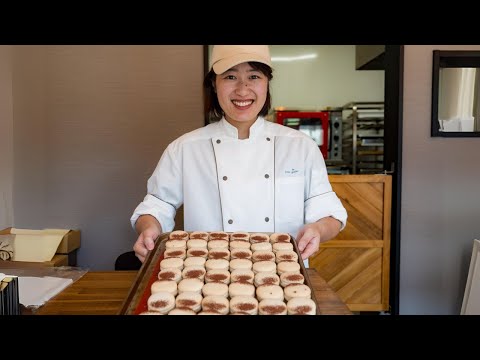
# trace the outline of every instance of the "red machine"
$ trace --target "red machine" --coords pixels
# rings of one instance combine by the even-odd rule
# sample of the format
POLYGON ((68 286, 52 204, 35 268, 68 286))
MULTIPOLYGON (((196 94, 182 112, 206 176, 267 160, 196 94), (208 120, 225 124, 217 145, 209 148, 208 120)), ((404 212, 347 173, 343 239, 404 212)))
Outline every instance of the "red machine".
POLYGON ((283 125, 299 130, 312 137, 317 143, 324 158, 327 159, 328 155, 328 147, 329 115, 329 111, 315 111, 311 112, 307 111, 276 111, 276 122, 283 125))

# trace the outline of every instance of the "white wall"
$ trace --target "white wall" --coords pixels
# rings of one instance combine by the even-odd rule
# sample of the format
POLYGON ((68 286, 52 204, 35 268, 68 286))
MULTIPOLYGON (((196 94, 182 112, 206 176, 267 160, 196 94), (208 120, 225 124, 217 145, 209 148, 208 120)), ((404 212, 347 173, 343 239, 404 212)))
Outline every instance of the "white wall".
POLYGON ((302 55, 316 54, 317 58, 287 62, 273 61, 274 77, 271 86, 272 98, 274 107, 282 106, 295 107, 302 109, 321 109, 328 106, 335 107, 340 107, 352 101, 384 101, 384 71, 376 70, 355 70, 355 45, 270 45, 271 57, 294 57, 302 55))
POLYGON ((203 46, 13 46, 14 152, 14 199, 15 227, 42 228, 46 227, 77 228, 81 230, 82 244, 78 254, 78 265, 95 270, 112 270, 117 256, 131 250, 136 237, 129 220, 134 209, 146 194, 146 183, 166 146, 181 134, 204 125, 202 87, 203 75, 203 46))
POLYGON ((12 51, 11 46, 0 46, 0 132, 1 136, 0 145, 0 229, 7 227, 12 226, 13 222, 13 205, 12 201, 13 195, 13 117, 12 82, 12 61, 11 57, 12 51))
POLYGON ((480 169, 480 138, 430 138, 432 62, 432 50, 480 50, 480 46, 425 46, 405 46, 404 79, 403 134, 403 176, 402 180, 400 282, 400 314, 459 314, 462 302, 473 243, 473 239, 480 237, 480 193, 479 189, 480 169))

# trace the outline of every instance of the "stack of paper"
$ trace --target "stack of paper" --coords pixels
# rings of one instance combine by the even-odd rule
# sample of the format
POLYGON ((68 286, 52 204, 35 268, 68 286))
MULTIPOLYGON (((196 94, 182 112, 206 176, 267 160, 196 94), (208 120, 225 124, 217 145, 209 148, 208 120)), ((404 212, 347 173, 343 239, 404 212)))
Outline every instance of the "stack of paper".
POLYGON ((19 293, 20 303, 26 306, 40 306, 59 293, 68 286, 73 283, 72 279, 53 277, 45 276, 47 277, 19 277, 19 293))

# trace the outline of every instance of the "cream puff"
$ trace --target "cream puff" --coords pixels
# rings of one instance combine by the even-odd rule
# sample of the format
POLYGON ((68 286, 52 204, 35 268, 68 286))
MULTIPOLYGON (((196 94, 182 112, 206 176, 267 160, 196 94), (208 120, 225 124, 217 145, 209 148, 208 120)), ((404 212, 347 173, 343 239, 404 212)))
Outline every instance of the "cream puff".
POLYGON ((242 240, 233 240, 232 242, 231 240, 229 244, 230 250, 237 249, 250 249, 250 243, 242 240))
POLYGON ((278 263, 282 261, 293 261, 297 262, 298 260, 298 256, 296 252, 292 250, 288 250, 286 251, 277 251, 277 253, 275 255, 275 261, 278 263))
POLYGON ((287 306, 284 302, 284 301, 276 299, 266 299, 259 302, 259 315, 287 315, 287 306))
POLYGON ((197 314, 198 315, 223 315, 220 312, 211 310, 204 310, 206 311, 202 311, 197 314))
POLYGON ((287 303, 287 309, 288 315, 316 315, 316 303, 311 299, 298 297, 290 299, 287 303))
POLYGON ((214 311, 218 312, 223 315, 225 315, 229 313, 229 301, 226 297, 222 296, 217 296, 214 295, 210 296, 206 296, 202 301, 202 310, 205 311, 214 311))
POLYGON ((147 311, 143 311, 138 314, 139 315, 166 315, 157 311, 153 311, 145 310, 147 311))
POLYGON ((178 307, 173 309, 168 312, 168 315, 196 315, 196 312, 188 308, 184 307, 178 307))
POLYGON ((201 294, 204 283, 204 282, 196 278, 190 278, 188 279, 182 279, 178 284, 178 293, 180 294, 184 292, 192 292, 201 294))
POLYGON ((276 273, 260 272, 255 275, 254 280, 254 285, 258 287, 258 286, 265 285, 280 285, 280 278, 276 273))
POLYGON ((163 259, 160 263, 160 268, 161 270, 165 269, 169 269, 173 268, 175 269, 182 270, 184 266, 184 262, 183 259, 179 258, 165 258, 167 259, 163 259))
POLYGON ((208 250, 205 248, 191 248, 187 250, 187 258, 190 257, 200 257, 207 258, 208 256, 208 250))
POLYGON ((207 271, 207 272, 205 276, 205 281, 206 283, 213 282, 219 282, 229 285, 231 276, 229 271, 227 270, 218 270, 214 269, 207 271))
POLYGON ((203 298, 203 297, 200 293, 196 292, 183 292, 179 294, 178 294, 175 300, 175 303, 176 307, 181 308, 188 308, 194 311, 195 312, 199 312, 201 309, 201 305, 203 298))
POLYGON ((207 248, 207 240, 203 239, 191 239, 186 242, 186 245, 188 249, 193 248, 207 248))
POLYGON ((242 231, 238 231, 230 234, 230 240, 233 241, 237 240, 244 241, 249 241, 250 234, 247 232, 242 231))
POLYGON ((236 296, 245 296, 254 297, 255 295, 255 286, 252 284, 244 282, 233 282, 229 285, 228 292, 229 295, 231 299, 232 298, 236 296))
POLYGON ((165 247, 166 249, 177 248, 186 249, 186 240, 168 240, 166 241, 165 242, 165 247))
POLYGON ((219 296, 228 297, 229 287, 229 285, 223 283, 217 282, 211 282, 204 284, 202 288, 202 293, 204 297, 211 296, 219 296))
POLYGON ((270 242, 273 244, 279 242, 283 242, 287 243, 291 241, 291 236, 287 233, 274 233, 270 235, 270 242))
POLYGON ((167 268, 169 269, 164 269, 159 272, 157 276, 159 280, 172 280, 176 282, 177 284, 181 279, 181 270, 173 268, 167 268))
POLYGON ((206 261, 205 266, 207 271, 214 270, 228 270, 230 264, 228 260, 222 259, 210 259, 206 261))
POLYGON ((206 272, 205 268, 202 266, 188 266, 190 267, 185 267, 182 272, 182 276, 184 279, 195 278, 200 279, 198 280, 204 281, 205 276, 206 272))
POLYGON ((294 272, 285 272, 280 275, 280 284, 283 288, 291 284, 304 284, 304 277, 302 274, 294 272))
POLYGON ((259 301, 261 301, 267 299, 283 300, 284 298, 284 290, 278 285, 269 285, 265 284, 267 285, 261 285, 256 288, 256 296, 259 301))
POLYGON ((207 232, 201 231, 194 231, 189 234, 189 239, 200 239, 207 240, 209 239, 209 235, 207 232))
POLYGON ((180 230, 175 230, 177 231, 172 231, 169 235, 169 239, 174 240, 185 240, 189 239, 189 235, 186 231, 180 230))
POLYGON ((272 251, 272 244, 271 244, 268 242, 259 242, 261 243, 257 243, 251 244, 250 249, 253 251, 272 251))
POLYGON ((206 262, 206 258, 202 257, 194 256, 189 256, 191 257, 187 257, 184 261, 184 267, 193 266, 200 266, 204 267, 206 262))
POLYGON ((252 270, 246 269, 236 269, 231 272, 231 282, 241 282, 253 284, 254 282, 254 276, 255 276, 252 270))
POLYGON ((209 250, 208 257, 208 259, 221 259, 230 260, 230 251, 227 249, 221 249, 215 248, 217 249, 213 249, 209 250))
POLYGON ((275 253, 279 251, 293 251, 294 248, 292 243, 291 242, 287 243, 279 242, 277 242, 272 245, 273 244, 271 244, 273 252, 275 253))
POLYGON ((182 260, 186 258, 186 250, 182 248, 169 248, 164 251, 164 258, 178 258, 182 259, 182 260))
POLYGON ((231 259, 246 259, 251 260, 252 256, 252 251, 248 249, 239 248, 235 248, 231 250, 231 259))
POLYGON ((229 248, 229 244, 228 240, 220 239, 214 239, 216 240, 211 240, 207 243, 207 247, 209 250, 216 249, 227 249, 229 248))
POLYGON ((307 298, 311 298, 311 291, 310 287, 304 284, 290 284, 284 288, 284 292, 285 298, 287 301, 293 298, 298 297, 307 298))
POLYGON ((237 313, 246 313, 250 315, 258 315, 258 301, 255 297, 245 296, 236 296, 230 299, 230 314, 237 313))
POLYGON ((277 273, 280 275, 285 272, 289 272, 300 273, 300 265, 298 262, 292 261, 282 261, 277 264, 277 273))
POLYGON ((157 280, 152 283, 150 289, 152 294, 159 292, 167 292, 175 296, 177 295, 177 282, 173 280, 157 280))
POLYGON ((163 314, 167 314, 170 310, 174 308, 175 304, 175 296, 168 292, 158 292, 150 295, 147 301, 147 307, 149 311, 155 311, 159 312, 163 314))
POLYGON ((220 239, 229 241, 229 237, 228 233, 221 231, 216 231, 214 232, 210 232, 209 235, 209 240, 220 240, 220 239))
POLYGON ((240 269, 248 270, 252 269, 252 265, 253 265, 252 261, 247 259, 232 259, 229 264, 230 270, 231 272, 235 270, 240 269))
POLYGON ((253 270, 255 274, 256 274, 260 272, 277 273, 277 264, 273 261, 258 261, 253 264, 253 270))
POLYGON ((269 237, 267 234, 261 233, 254 233, 250 235, 250 242, 251 244, 258 243, 269 242, 269 237))
POLYGON ((272 251, 262 251, 258 250, 260 251, 254 251, 252 255, 252 260, 254 263, 260 261, 275 261, 276 258, 275 255, 272 251))

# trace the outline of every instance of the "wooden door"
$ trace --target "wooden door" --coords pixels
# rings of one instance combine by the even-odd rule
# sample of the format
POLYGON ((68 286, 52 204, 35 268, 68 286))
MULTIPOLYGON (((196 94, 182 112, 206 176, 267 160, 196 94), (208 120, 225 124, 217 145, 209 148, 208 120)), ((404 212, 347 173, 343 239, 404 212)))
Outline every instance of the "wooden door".
POLYGON ((310 267, 314 267, 336 292, 352 311, 389 311, 389 290, 390 256, 392 180, 390 175, 377 174, 373 175, 330 175, 329 178, 333 188, 345 207, 348 213, 347 225, 336 238, 322 244, 319 251, 310 258, 310 267))

